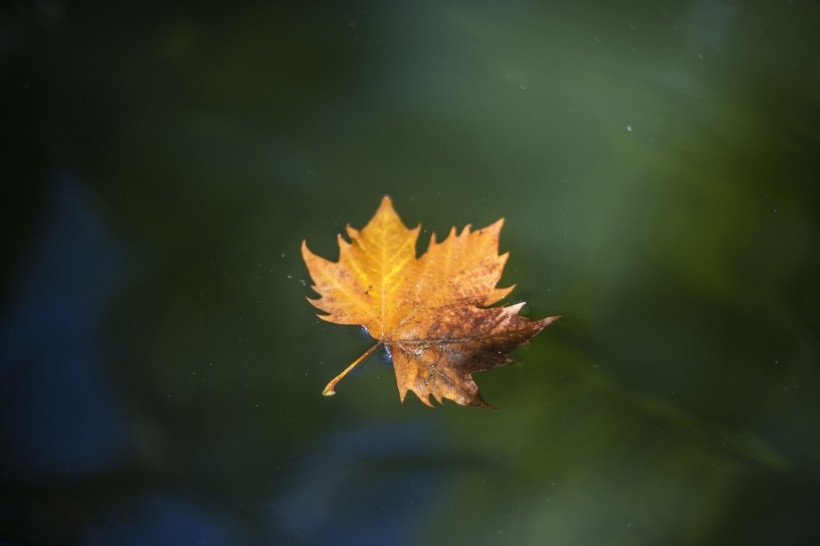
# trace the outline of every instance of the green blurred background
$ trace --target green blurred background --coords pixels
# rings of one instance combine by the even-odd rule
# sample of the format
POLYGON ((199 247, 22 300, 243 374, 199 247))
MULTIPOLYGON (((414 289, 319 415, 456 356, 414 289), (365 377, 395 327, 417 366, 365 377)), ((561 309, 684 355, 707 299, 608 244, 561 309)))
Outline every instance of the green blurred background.
POLYGON ((820 4, 807 1, 316 2, 160 3, 52 2, 13 2, 0 8, 3 305, 0 326, 0 538, 4 544, 808 544, 820 539, 820 339, 819 181, 820 165, 820 4), (324 384, 370 345, 366 334, 316 320, 299 246, 304 238, 320 256, 337 256, 336 232, 365 225, 386 193, 407 225, 423 225, 422 250, 431 234, 506 218, 500 247, 511 254, 501 285, 518 284, 509 301, 526 301, 529 316, 566 315, 516 354, 518 363, 477 377, 483 394, 499 411, 445 405, 432 411, 411 397, 401 406, 390 362, 375 355, 330 398, 320 396, 324 384))

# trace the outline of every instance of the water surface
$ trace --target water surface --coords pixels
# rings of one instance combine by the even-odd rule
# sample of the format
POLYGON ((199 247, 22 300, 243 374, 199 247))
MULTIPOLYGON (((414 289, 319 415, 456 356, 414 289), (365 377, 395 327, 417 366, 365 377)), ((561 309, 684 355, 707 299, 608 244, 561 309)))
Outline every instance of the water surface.
POLYGON ((632 1, 604 4, 594 2, 246 3, 230 8, 40 4, 9 9, 0 27, 7 175, 3 202, 4 304, 0 335, 0 540, 10 544, 773 544, 806 544, 817 538, 820 474, 819 402, 820 267, 816 200, 820 59, 814 46, 820 11, 812 2, 632 1), (401 405, 388 358, 375 355, 330 398, 320 396, 324 384, 371 344, 359 329, 322 323, 305 300, 311 284, 298 252, 304 238, 319 255, 336 256, 336 232, 365 225, 386 193, 408 225, 423 224, 421 251, 432 234, 506 218, 500 247, 511 254, 501 285, 518 284, 509 301, 526 301, 528 316, 566 315, 517 353, 517 364, 478 376, 482 392, 498 411, 446 405, 431 411, 411 396, 401 405))

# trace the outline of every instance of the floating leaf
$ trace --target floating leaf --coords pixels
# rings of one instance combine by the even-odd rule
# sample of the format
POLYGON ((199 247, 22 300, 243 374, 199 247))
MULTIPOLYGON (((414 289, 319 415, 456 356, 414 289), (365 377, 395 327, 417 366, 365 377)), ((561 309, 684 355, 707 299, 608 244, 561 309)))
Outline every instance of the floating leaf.
POLYGON ((320 298, 307 300, 326 314, 318 317, 333 323, 362 325, 378 342, 327 385, 323 394, 333 395, 338 382, 382 344, 393 360, 401 402, 410 389, 428 406, 430 394, 439 402, 446 398, 463 405, 490 407, 481 396, 471 374, 512 363, 508 355, 560 316, 534 320, 518 315, 524 303, 492 308, 515 287, 496 288, 509 253, 498 255, 498 240, 503 220, 473 232, 468 225, 460 234, 453 228, 444 242, 437 242, 434 233, 426 253, 417 258, 415 249, 420 227, 408 229, 395 212, 390 198, 385 195, 375 215, 361 232, 347 226, 348 242, 339 234, 340 257, 336 263, 314 255, 303 241, 302 254, 320 298))

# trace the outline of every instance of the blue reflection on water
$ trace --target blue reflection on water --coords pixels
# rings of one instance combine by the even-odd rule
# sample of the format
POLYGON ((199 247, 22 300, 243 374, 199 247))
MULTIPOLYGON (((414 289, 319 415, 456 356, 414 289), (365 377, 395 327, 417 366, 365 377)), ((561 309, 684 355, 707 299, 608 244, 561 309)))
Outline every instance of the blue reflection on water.
POLYGON ((0 330, 0 398, 3 410, 0 414, 0 477, 16 483, 37 483, 54 479, 75 479, 99 472, 113 465, 124 453, 126 434, 122 416, 117 410, 100 368, 100 326, 106 300, 122 282, 126 270, 125 261, 110 231, 86 193, 69 177, 63 176, 54 184, 41 229, 16 275, 10 291, 10 304, 0 330))
POLYGON ((420 423, 399 428, 389 425, 342 430, 322 442, 300 461, 283 493, 277 497, 272 506, 276 527, 298 544, 415 544, 418 539, 419 522, 437 500, 439 494, 452 471, 438 434, 432 427, 420 423))
POLYGON ((108 515, 105 524, 94 526, 82 541, 83 546, 105 546, 115 544, 123 546, 192 545, 212 546, 233 545, 240 543, 228 524, 217 523, 212 515, 205 513, 186 501, 167 494, 154 494, 130 500, 122 510, 108 515))

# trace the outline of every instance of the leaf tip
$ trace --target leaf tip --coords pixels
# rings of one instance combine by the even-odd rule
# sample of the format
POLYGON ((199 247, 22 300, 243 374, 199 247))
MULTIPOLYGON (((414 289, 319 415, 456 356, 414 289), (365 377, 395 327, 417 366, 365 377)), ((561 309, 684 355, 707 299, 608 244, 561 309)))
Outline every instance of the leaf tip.
MULTIPOLYGON (((392 199, 389 195, 385 194, 382 198, 379 208, 379 210, 384 209, 388 209, 392 210, 394 208, 393 206, 392 199)), ((378 210, 377 213, 379 212, 378 210)))
POLYGON ((552 316, 543 318, 536 321, 538 328, 539 332, 554 322, 564 317, 562 315, 558 315, 556 316, 552 316))

